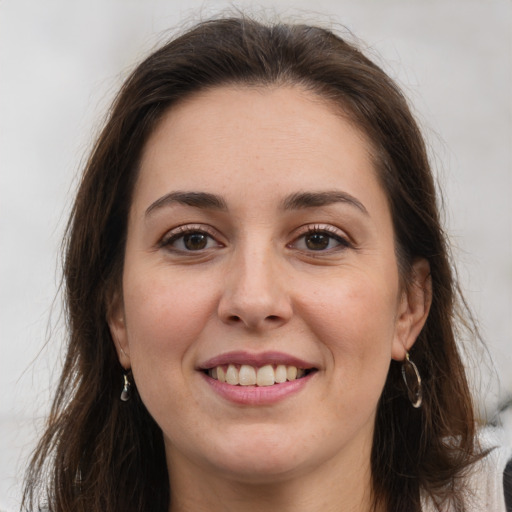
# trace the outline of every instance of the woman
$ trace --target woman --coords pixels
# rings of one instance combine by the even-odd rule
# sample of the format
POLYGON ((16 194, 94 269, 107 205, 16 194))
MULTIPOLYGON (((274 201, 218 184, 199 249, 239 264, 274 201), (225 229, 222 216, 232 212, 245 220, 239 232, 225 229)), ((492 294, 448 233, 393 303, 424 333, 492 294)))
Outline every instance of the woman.
POLYGON ((159 511, 304 510, 371 511, 470 510, 504 510, 503 485, 493 495, 480 488, 487 461, 501 479, 507 452, 482 450, 476 439, 475 419, 466 377, 455 342, 457 291, 438 214, 434 185, 422 137, 401 93, 385 74, 356 49, 328 31, 308 26, 262 25, 252 20, 232 18, 203 23, 156 51, 135 70, 121 90, 86 167, 68 228, 65 275, 70 338, 65 366, 46 431, 29 470, 24 507, 36 506, 38 486, 44 485, 43 499, 51 511, 159 511))

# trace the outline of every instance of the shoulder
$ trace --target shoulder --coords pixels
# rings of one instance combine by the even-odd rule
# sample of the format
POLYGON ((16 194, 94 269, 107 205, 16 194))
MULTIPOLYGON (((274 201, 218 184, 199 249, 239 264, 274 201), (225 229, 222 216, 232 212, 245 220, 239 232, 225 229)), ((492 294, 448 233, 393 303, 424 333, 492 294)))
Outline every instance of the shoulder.
MULTIPOLYGON (((512 447, 509 443, 503 444, 503 437, 498 430, 486 429, 480 433, 479 439, 483 450, 488 454, 470 467, 465 474, 463 484, 467 512, 512 512, 512 447)), ((422 506, 423 512, 433 512, 438 510, 429 500, 424 500, 422 506)), ((441 510, 448 512, 452 512, 451 508, 441 510)))
POLYGON ((510 481, 506 467, 510 468, 509 464, 512 457, 512 447, 508 444, 503 444, 504 437, 501 431, 497 429, 486 428, 481 432, 480 439, 483 449, 489 450, 487 456, 477 463, 468 473, 468 483, 467 487, 469 495, 469 502, 475 504, 474 510, 484 510, 500 512, 512 512, 511 504, 505 502, 505 492, 510 481))
POLYGON ((484 510, 500 512, 512 512, 512 505, 508 496, 506 499, 507 486, 512 485, 512 476, 508 476, 511 465, 512 451, 510 447, 498 446, 490 449, 489 454, 472 469, 468 476, 468 482, 469 502, 474 501, 478 506, 474 510, 484 510), (505 470, 508 466, 509 470, 505 470))

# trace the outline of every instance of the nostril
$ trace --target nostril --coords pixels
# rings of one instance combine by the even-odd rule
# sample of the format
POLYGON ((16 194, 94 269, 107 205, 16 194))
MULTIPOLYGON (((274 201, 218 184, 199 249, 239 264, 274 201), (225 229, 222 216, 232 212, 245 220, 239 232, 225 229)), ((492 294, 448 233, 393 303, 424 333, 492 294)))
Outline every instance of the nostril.
MULTIPOLYGON (((231 315, 227 317, 226 321, 231 324, 247 323, 248 326, 250 324, 246 322, 245 322, 243 318, 241 316, 235 315, 231 315)), ((264 322, 268 322, 271 324, 278 324, 280 321, 280 316, 278 315, 269 315, 265 317, 264 318, 264 322)), ((256 321, 255 326, 257 323, 256 321)))

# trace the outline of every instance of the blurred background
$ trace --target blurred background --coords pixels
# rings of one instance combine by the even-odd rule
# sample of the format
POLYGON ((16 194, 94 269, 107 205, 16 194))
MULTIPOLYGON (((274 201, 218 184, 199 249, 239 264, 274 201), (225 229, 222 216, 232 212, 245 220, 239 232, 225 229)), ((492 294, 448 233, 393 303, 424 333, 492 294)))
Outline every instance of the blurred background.
MULTIPOLYGON (((151 0, 51 1, 2 0, 0 10, 0 510, 16 510, 19 502, 20 480, 41 423, 49 409, 50 396, 59 373, 65 329, 58 292, 60 280, 59 247, 80 170, 115 92, 136 63, 174 32, 229 8, 268 18, 300 19, 355 33, 363 49, 401 85, 423 127, 444 199, 444 215, 463 287, 491 356, 465 338, 460 341, 473 355, 468 359, 482 419, 495 422, 497 412, 512 396, 512 2, 508 0, 284 0, 248 2, 151 0)), ((512 443, 512 418, 505 412, 506 435, 512 443)))

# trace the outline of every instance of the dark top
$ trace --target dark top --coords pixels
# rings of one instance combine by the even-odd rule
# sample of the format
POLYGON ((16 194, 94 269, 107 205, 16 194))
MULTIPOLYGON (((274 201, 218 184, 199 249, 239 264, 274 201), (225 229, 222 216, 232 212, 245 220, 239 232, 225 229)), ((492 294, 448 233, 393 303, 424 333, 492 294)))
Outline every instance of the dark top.
POLYGON ((503 479, 503 483, 505 498, 506 508, 507 512, 512 512, 512 458, 508 463, 505 469, 503 479))

